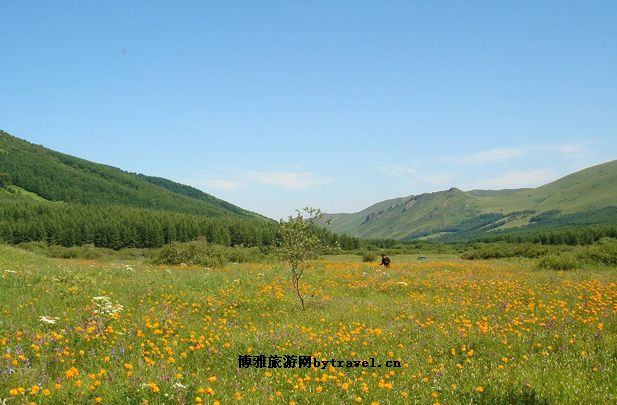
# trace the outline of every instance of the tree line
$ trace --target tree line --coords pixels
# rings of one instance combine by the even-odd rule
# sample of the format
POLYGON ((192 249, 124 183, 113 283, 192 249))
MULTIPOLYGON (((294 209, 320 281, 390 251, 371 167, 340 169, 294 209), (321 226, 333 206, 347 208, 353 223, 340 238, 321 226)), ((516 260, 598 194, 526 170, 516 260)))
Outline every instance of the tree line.
MULTIPOLYGON (((227 246, 273 246, 277 244, 280 224, 271 220, 233 216, 208 217, 174 212, 112 205, 95 205, 73 204, 61 202, 39 202, 26 197, 14 196, 0 193, 0 241, 10 244, 16 244, 35 241, 41 241, 51 245, 69 246, 93 245, 112 249, 131 248, 156 248, 172 242, 183 242, 204 238, 211 243, 227 246)), ((322 238, 330 246, 337 246, 344 250, 362 249, 371 246, 377 248, 385 248, 393 246, 398 242, 394 240, 364 240, 346 235, 335 234, 323 228, 315 228, 322 238)))
POLYGON ((51 245, 72 246, 90 244, 100 247, 116 249, 131 247, 145 248, 158 247, 173 241, 187 241, 204 237, 210 242, 228 246, 236 245, 257 246, 265 246, 273 244, 276 238, 277 226, 273 221, 226 216, 213 218, 172 212, 117 206, 89 205, 29 201, 25 198, 0 198, 0 238, 4 243, 15 244, 33 241, 43 241, 51 245))
POLYGON ((562 228, 549 229, 538 231, 523 231, 500 234, 492 236, 487 236, 477 239, 483 242, 493 242, 502 241, 512 243, 523 243, 528 242, 546 245, 588 245, 598 241, 604 237, 617 238, 617 225, 579 225, 562 228))

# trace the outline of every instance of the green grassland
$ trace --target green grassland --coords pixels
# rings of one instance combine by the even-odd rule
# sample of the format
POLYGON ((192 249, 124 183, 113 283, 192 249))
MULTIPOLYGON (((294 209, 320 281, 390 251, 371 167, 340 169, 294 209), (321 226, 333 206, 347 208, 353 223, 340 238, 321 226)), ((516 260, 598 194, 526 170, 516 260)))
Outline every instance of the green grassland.
POLYGON ((0 246, 0 394, 7 404, 109 403, 132 404, 296 403, 301 404, 370 403, 388 404, 411 403, 560 404, 617 402, 617 274, 612 267, 581 267, 566 272, 537 269, 530 260, 468 261, 435 257, 420 263, 412 256, 395 256, 390 269, 380 269, 376 263, 360 263, 358 255, 313 261, 301 281, 307 309, 303 310, 292 291, 285 266, 280 263, 234 264, 210 269, 199 266, 155 266, 139 260, 112 259, 107 261, 52 259, 12 247, 0 246), (362 360, 373 358, 385 366, 371 368, 238 368, 238 355, 310 355, 319 359, 362 360), (401 368, 385 367, 387 360, 400 360, 401 368))

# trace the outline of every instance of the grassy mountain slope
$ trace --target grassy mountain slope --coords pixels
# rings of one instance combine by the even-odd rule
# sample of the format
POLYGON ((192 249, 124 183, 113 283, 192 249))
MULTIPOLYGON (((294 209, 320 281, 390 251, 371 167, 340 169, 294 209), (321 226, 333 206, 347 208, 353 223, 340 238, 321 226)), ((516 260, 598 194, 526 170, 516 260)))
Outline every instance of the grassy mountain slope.
POLYGON ((341 214, 327 215, 326 219, 333 219, 332 228, 333 232, 349 233, 355 236, 371 238, 379 237, 398 238, 406 238, 412 234, 425 232, 430 230, 444 227, 454 223, 458 223, 470 217, 481 214, 476 202, 477 198, 454 188, 447 191, 436 192, 388 200, 374 205, 358 213, 352 214, 341 214))
POLYGON ((491 191, 473 190, 468 193, 481 197, 480 206, 484 212, 498 210, 502 211, 528 209, 532 209, 540 212, 552 210, 558 210, 565 214, 590 209, 600 208, 617 204, 617 160, 595 166, 579 171, 547 184, 534 189, 524 189, 491 191))
POLYGON ((35 194, 46 200, 99 205, 116 205, 176 212, 213 217, 224 216, 257 217, 259 216, 193 188, 164 179, 129 173, 113 167, 92 162, 57 152, 28 142, 12 136, 0 130, 0 172, 7 172, 11 177, 12 183, 22 189, 35 194))
POLYGON ((602 208, 617 206, 617 160, 582 170, 535 189, 493 190, 473 190, 466 192, 453 188, 451 190, 393 199, 378 203, 357 213, 349 214, 328 214, 326 218, 332 220, 331 231, 364 237, 409 239, 420 237, 441 236, 465 232, 490 232, 534 225, 542 213, 552 213, 553 217, 541 219, 544 224, 554 223, 558 225, 560 217, 575 214, 583 219, 602 208))
POLYGON ((579 211, 617 205, 617 160, 586 169, 567 176, 559 180, 540 187, 536 189, 536 195, 543 197, 536 207, 537 211, 546 211, 556 209, 564 213, 573 213, 579 211))

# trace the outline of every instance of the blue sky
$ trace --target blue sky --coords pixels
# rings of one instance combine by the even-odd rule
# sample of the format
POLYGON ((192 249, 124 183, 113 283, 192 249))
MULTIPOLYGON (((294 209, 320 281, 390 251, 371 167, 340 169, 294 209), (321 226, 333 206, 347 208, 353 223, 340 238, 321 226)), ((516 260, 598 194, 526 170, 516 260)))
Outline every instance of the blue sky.
POLYGON ((0 3, 0 128, 29 141, 90 160, 190 184, 243 207, 279 219, 308 204, 330 212, 354 212, 383 199, 457 187, 464 189, 538 186, 573 171, 617 157, 617 1, 418 2, 412 1, 130 1, 46 1, 8 0, 0 3))

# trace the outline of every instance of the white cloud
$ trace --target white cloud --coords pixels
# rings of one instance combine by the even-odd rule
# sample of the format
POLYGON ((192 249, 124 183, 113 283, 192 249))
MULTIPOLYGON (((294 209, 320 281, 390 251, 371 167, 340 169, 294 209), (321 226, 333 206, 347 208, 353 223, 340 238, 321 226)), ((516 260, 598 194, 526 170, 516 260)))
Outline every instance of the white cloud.
POLYGON ((498 176, 483 179, 476 182, 474 188, 499 189, 512 188, 535 187, 546 183, 554 177, 554 172, 549 169, 535 169, 537 170, 519 171, 510 171, 498 176))
POLYGON ((273 170, 267 171, 254 170, 250 171, 233 171, 227 174, 223 174, 219 177, 208 177, 189 180, 184 183, 198 185, 206 190, 213 189, 231 192, 256 184, 272 186, 288 190, 299 191, 304 191, 314 186, 326 183, 330 181, 312 172, 291 170, 273 170))
POLYGON ((415 174, 417 171, 415 166, 399 164, 385 164, 381 163, 377 168, 381 173, 391 176, 398 176, 408 174, 415 174))
POLYGON ((441 186, 446 185, 450 185, 453 179, 453 175, 448 172, 441 172, 428 175, 420 176, 420 180, 423 182, 428 183, 432 185, 437 185, 441 186))
POLYGON ((592 142, 587 142, 583 143, 576 143, 559 145, 555 146, 554 150, 559 153, 564 157, 571 158, 576 158, 585 156, 589 154, 589 150, 588 145, 592 142))
POLYGON ((506 161, 524 156, 529 149, 526 147, 512 147, 508 148, 498 148, 485 150, 472 154, 464 155, 459 158, 458 159, 457 163, 464 164, 477 164, 491 162, 501 162, 506 161))
POLYGON ((229 191, 234 191, 240 188, 243 185, 240 181, 224 179, 208 179, 201 182, 205 185, 204 186, 210 189, 215 189, 229 191))
POLYGON ((418 164, 407 165, 405 164, 381 164, 376 168, 384 174, 390 176, 405 176, 414 184, 428 184, 438 186, 448 185, 452 181, 453 177, 451 173, 444 171, 435 173, 433 172, 427 172, 420 168, 418 164))
POLYGON ((247 176, 249 180, 256 183, 275 186, 290 190, 296 190, 303 191, 313 186, 323 184, 329 181, 323 178, 322 178, 311 172, 285 171, 252 171, 247 173, 247 176))
POLYGON ((470 165, 487 163, 504 162, 527 157, 539 157, 549 155, 558 155, 563 158, 581 158, 589 153, 589 146, 592 142, 586 141, 584 142, 571 142, 560 144, 542 144, 495 148, 483 150, 475 153, 463 155, 456 157, 442 157, 441 160, 447 162, 452 162, 461 165, 470 165))

